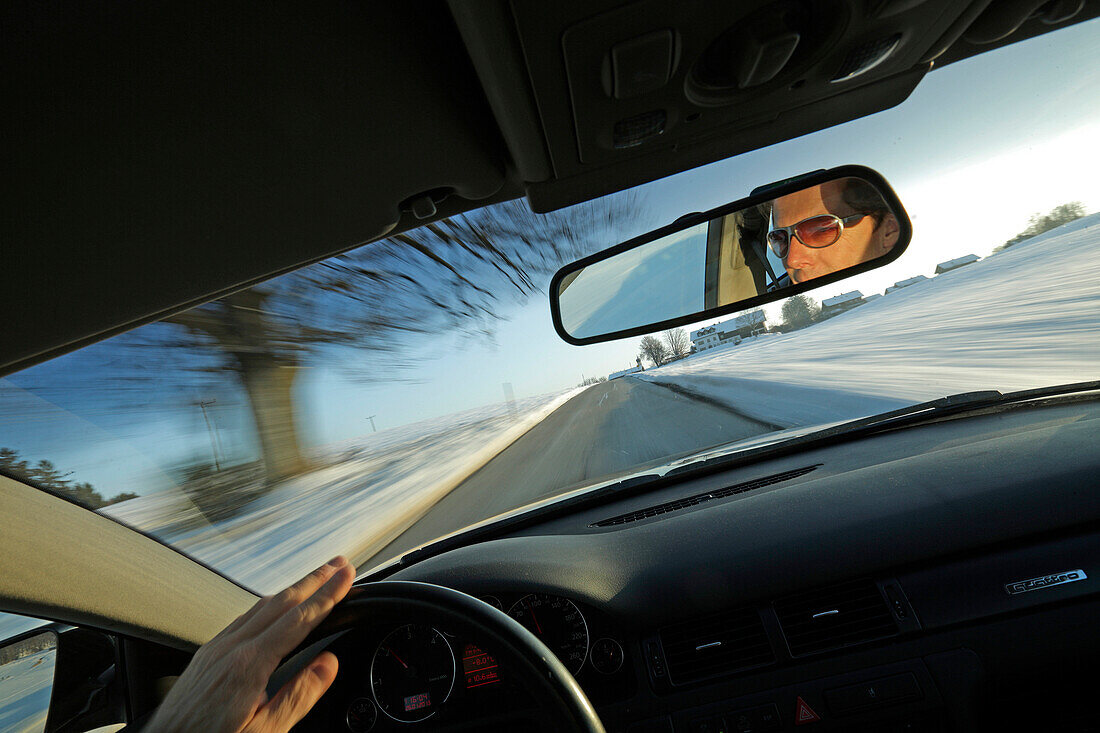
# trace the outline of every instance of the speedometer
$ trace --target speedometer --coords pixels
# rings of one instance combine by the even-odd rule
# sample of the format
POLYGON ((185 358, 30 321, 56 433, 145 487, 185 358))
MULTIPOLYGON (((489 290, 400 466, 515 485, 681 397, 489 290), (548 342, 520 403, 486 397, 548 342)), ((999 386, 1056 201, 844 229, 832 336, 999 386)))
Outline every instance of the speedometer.
POLYGON ((581 612, 573 602, 565 598, 546 594, 528 594, 512 605, 508 614, 539 638, 562 662, 575 676, 583 666, 588 652, 588 631, 586 622, 581 612))
POLYGON ((452 649, 446 639, 439 631, 427 626, 411 624, 394 630, 384 638, 375 651, 371 666, 370 678, 376 704, 385 714, 399 722, 415 722, 431 717, 449 697, 454 683, 456 665, 452 649))

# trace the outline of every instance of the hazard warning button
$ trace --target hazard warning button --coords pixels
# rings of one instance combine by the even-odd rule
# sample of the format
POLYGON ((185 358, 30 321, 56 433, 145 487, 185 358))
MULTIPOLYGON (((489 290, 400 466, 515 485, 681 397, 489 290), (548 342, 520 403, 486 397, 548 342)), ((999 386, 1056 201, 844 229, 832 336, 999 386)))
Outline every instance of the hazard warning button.
POLYGON ((820 721, 820 716, 799 696, 796 703, 796 709, 794 718, 796 725, 803 725, 820 721))

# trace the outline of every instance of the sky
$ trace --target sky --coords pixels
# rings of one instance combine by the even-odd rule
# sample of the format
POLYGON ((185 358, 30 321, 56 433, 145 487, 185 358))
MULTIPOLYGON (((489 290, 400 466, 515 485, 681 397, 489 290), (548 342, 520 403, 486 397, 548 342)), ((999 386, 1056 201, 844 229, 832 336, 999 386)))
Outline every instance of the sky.
MULTIPOLYGON (((757 186, 821 168, 856 163, 876 168, 892 184, 914 223, 914 238, 906 254, 886 268, 810 292, 818 300, 856 289, 868 296, 917 273, 932 276, 935 264, 970 252, 982 256, 1026 227, 1030 215, 1076 199, 1092 213, 1100 208, 1100 54, 1100 22, 1095 20, 932 71, 904 104, 865 118, 657 181, 638 188, 648 213, 645 229, 742 198, 757 186)), ((373 357, 358 353, 330 355, 305 372, 297 385, 303 433, 310 444, 320 446, 370 432, 370 414, 380 430, 503 400, 506 382, 518 398, 562 390, 635 364, 639 338, 582 347, 568 346, 553 331, 545 292, 504 313, 492 339, 442 334, 429 338, 416 349, 416 366, 403 373, 402 382, 370 383, 347 367, 373 357)), ((246 404, 230 391, 205 392, 167 414, 134 406, 114 410, 100 402, 51 393, 52 403, 21 388, 30 372, 59 374, 80 360, 74 355, 0 381, 0 447, 15 448, 32 461, 47 457, 77 480, 90 481, 105 494, 154 491, 170 484, 165 467, 211 447, 198 399, 218 399, 208 410, 225 451, 242 455, 252 450, 246 404)), ((645 232, 627 221, 607 247, 645 232)), ((1050 263, 1050 277, 1073 263, 1050 263)), ((778 303, 766 309, 771 319, 778 318, 778 303)), ((713 321, 685 325, 687 331, 713 321)))

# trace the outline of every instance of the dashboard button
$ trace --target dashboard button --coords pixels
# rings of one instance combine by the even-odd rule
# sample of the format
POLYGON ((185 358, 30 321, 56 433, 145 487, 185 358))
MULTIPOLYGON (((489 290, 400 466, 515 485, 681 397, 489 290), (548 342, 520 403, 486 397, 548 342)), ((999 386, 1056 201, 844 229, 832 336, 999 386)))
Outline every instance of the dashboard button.
POLYGON ((898 702, 906 700, 918 699, 922 696, 918 682, 912 672, 883 679, 879 681, 880 690, 885 700, 898 702))
POLYGON ((779 730, 782 726, 777 707, 773 704, 755 709, 752 714, 759 731, 768 731, 779 730))
POLYGON ((636 723, 630 726, 627 733, 673 733, 673 728, 670 718, 665 717, 648 720, 636 723))
POLYGON ((754 733, 758 728, 750 711, 740 711, 727 715, 730 729, 733 733, 754 733))
POLYGON ((727 728, 724 726, 722 717, 710 717, 691 721, 687 729, 688 733, 727 733, 727 728))
POLYGON ((663 678, 665 674, 664 662, 662 654, 659 647, 655 641, 646 642, 646 651, 647 659, 651 672, 655 678, 663 678))
POLYGON ((919 684, 911 673, 873 680, 832 690, 825 691, 825 699, 830 711, 841 714, 885 704, 920 698, 919 684))
POLYGON ((882 702, 876 683, 870 682, 844 687, 826 691, 824 697, 829 710, 838 714, 842 714, 869 707, 882 702))

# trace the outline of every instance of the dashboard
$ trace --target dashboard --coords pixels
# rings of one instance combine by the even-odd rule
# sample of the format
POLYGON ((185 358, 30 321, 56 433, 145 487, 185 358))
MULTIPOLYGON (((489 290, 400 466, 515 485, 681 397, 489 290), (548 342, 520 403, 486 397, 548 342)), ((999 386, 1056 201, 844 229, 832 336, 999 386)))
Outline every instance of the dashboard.
MULTIPOLYGON (((609 731, 624 733, 811 730, 924 731, 1001 730, 1096 730, 1098 719, 1089 708, 1100 647, 1100 507, 1097 402, 1060 400, 981 412, 720 470, 507 528, 503 533, 371 577, 430 582, 467 592, 506 612, 542 639, 573 672, 609 731)), ((540 725, 538 710, 478 640, 455 637, 444 628, 389 626, 352 631, 340 639, 341 674, 316 714, 348 731, 536 730, 540 725)))

